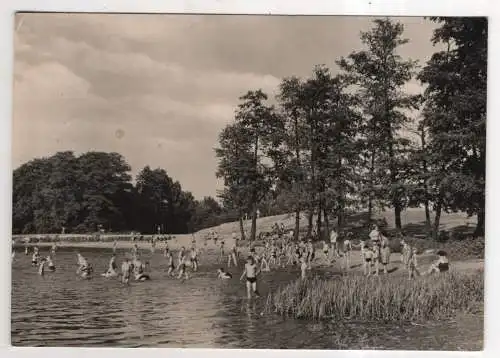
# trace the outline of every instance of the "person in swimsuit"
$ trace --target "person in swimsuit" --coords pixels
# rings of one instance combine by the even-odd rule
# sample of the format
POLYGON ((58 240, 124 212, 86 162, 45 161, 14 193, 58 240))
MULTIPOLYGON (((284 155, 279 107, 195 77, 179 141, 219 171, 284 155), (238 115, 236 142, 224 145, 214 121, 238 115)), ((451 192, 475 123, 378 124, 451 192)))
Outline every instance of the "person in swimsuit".
POLYGON ((136 256, 138 255, 139 249, 137 243, 134 243, 133 247, 132 248, 132 256, 136 256))
POLYGON ((40 256, 38 252, 39 251, 34 251, 33 255, 32 256, 32 266, 37 266, 38 264, 39 258, 40 260, 40 256))
POLYGON ((87 260, 79 253, 77 253, 78 266, 77 273, 77 274, 81 274, 82 272, 86 271, 89 265, 87 260))
POLYGON ((113 249, 113 254, 117 253, 116 252, 117 246, 117 242, 116 238, 113 242, 113 247, 112 251, 113 249))
POLYGON ((257 278, 259 271, 254 259, 252 256, 249 256, 245 265, 244 270, 239 280, 243 280, 244 277, 246 277, 247 296, 249 300, 252 296, 252 292, 258 297, 260 296, 257 290, 257 278))
POLYGON ((177 279, 181 279, 184 275, 184 279, 186 280, 189 279, 189 276, 187 272, 186 261, 186 260, 185 256, 183 256, 179 264, 178 269, 178 275, 177 279))
POLYGON ((173 252, 168 251, 166 258, 167 258, 167 262, 168 268, 167 275, 169 276, 173 276, 174 274, 175 269, 174 260, 172 253, 173 252))
POLYGON ((168 258, 170 251, 168 245, 168 243, 166 243, 164 249, 163 254, 165 258, 168 258))
POLYGON ((131 272, 132 274, 133 267, 129 259, 130 258, 125 258, 125 259, 122 263, 121 267, 122 281, 123 284, 129 284, 130 280, 131 272))
POLYGON ((108 277, 115 277, 118 275, 116 261, 116 255, 113 253, 108 265, 108 270, 101 276, 108 277))
POLYGON ((429 269, 426 273, 428 275, 435 273, 438 273, 445 272, 449 271, 449 261, 447 255, 448 254, 444 251, 441 250, 437 252, 438 258, 435 262, 432 263, 429 269))
POLYGON ((193 270, 194 271, 196 272, 198 269, 198 253, 195 247, 193 246, 190 253, 191 255, 191 257, 190 257, 193 270))
POLYGON ((381 247, 381 261, 383 268, 384 275, 388 273, 387 267, 390 261, 391 249, 390 251, 389 240, 385 237, 382 238, 381 247))
POLYGON ((53 272, 57 269, 56 268, 53 261, 51 256, 49 254, 46 259, 47 267, 49 271, 53 272))
POLYGON ((420 273, 418 269, 417 256, 417 248, 411 248, 410 246, 410 252, 408 264, 408 279, 410 280, 420 275, 420 273))
POLYGON ((349 232, 348 232, 345 239, 343 243, 343 254, 345 261, 345 265, 346 269, 350 269, 351 265, 351 259, 352 247, 353 247, 351 239, 353 233, 349 232))
POLYGON ((231 267, 231 263, 233 263, 236 268, 238 266, 237 259, 238 254, 237 249, 236 243, 235 241, 228 255, 227 267, 229 268, 231 267))
POLYGON ((307 275, 307 271, 308 267, 306 260, 304 257, 301 257, 300 261, 301 265, 300 264, 301 272, 301 278, 304 279, 305 279, 307 275))
POLYGON ((135 258, 133 262, 135 280, 138 281, 143 281, 148 280, 150 279, 149 275, 145 272, 145 265, 137 258, 135 258))
POLYGON ((367 247, 366 243, 362 242, 361 247, 361 252, 363 263, 364 274, 368 276, 372 275, 371 274, 372 261, 373 255, 373 251, 371 250, 367 247))
POLYGON ((334 258, 333 256, 337 255, 338 257, 338 244, 337 239, 338 241, 338 235, 335 229, 332 229, 330 236, 330 241, 332 253, 332 259, 334 258))
POLYGON ((40 276, 44 276, 44 270, 46 262, 46 261, 43 257, 40 261, 38 272, 40 276))
POLYGON ((232 274, 224 271, 224 268, 219 268, 217 272, 219 280, 220 279, 227 280, 232 278, 232 274))

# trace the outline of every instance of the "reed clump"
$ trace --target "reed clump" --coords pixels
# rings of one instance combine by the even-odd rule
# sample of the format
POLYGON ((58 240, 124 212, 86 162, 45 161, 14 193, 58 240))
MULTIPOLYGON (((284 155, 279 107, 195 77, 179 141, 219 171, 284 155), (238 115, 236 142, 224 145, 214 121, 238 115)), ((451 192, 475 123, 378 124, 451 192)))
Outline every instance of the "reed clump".
POLYGON ((275 292, 268 295, 266 305, 266 312, 301 319, 312 319, 392 321, 414 321, 449 318, 459 312, 470 312, 484 303, 484 296, 483 275, 479 271, 471 275, 453 272, 432 276, 421 277, 410 281, 403 277, 385 276, 377 277, 347 276, 332 280, 313 278, 309 280, 298 280, 280 288, 275 292))

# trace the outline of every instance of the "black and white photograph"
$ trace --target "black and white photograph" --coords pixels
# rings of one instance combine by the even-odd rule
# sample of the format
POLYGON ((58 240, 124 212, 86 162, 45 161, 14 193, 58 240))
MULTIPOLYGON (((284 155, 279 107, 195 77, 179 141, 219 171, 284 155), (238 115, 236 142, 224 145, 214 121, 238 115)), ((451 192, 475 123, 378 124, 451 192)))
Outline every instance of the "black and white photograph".
POLYGON ((487 17, 445 17, 72 13, 17 12, 13 33, 12 148, 12 189, 10 333, 11 345, 18 347, 125 347, 254 349, 482 351, 484 342, 484 301, 488 23, 487 17))

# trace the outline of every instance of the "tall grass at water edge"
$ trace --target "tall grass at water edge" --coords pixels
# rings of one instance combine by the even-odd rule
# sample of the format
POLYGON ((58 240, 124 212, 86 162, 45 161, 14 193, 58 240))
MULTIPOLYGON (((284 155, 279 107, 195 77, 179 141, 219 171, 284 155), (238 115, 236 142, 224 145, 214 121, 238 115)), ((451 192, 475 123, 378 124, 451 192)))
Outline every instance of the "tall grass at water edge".
POLYGON ((411 281, 404 277, 382 276, 377 277, 347 276, 332 280, 316 278, 308 280, 298 280, 287 285, 268 295, 266 305, 266 312, 302 319, 362 320, 403 321, 416 321, 451 318, 456 312, 470 312, 483 305, 484 299, 483 273, 479 271, 472 275, 451 272, 439 275, 422 277, 411 281))

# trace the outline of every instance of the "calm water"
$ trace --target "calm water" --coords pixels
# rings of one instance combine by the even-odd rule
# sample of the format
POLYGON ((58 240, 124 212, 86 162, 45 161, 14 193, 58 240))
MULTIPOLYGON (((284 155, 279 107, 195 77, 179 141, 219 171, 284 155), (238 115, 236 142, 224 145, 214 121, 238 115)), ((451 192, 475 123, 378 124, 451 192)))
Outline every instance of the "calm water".
MULTIPOLYGON (((165 277, 166 262, 159 251, 155 254, 144 251, 141 258, 150 261, 153 280, 124 286, 115 279, 104 279, 98 275, 106 270, 111 250, 79 250, 94 265, 95 275, 93 280, 79 280, 76 276, 76 255, 74 249, 59 249, 54 260, 58 270, 41 277, 31 265, 31 255, 27 256, 19 249, 12 265, 12 296, 11 339, 14 346, 87 346, 224 348, 357 349, 481 349, 482 342, 474 343, 471 334, 478 334, 475 325, 483 324, 474 320, 466 325, 471 332, 464 331, 456 322, 440 322, 424 326, 371 323, 319 323, 280 318, 272 315, 262 315, 264 298, 249 301, 245 298, 245 285, 238 281, 241 269, 232 269, 233 279, 223 282, 215 279, 217 266, 216 257, 207 253, 202 255, 200 269, 190 280, 183 282, 165 277), (466 334, 471 340, 463 342, 466 334)), ((264 296, 278 284, 295 279, 299 273, 295 271, 263 273, 259 289, 264 296)), ((117 262, 119 265, 124 253, 118 251, 117 262)), ((41 254, 46 256, 48 251, 42 249, 41 254)))

